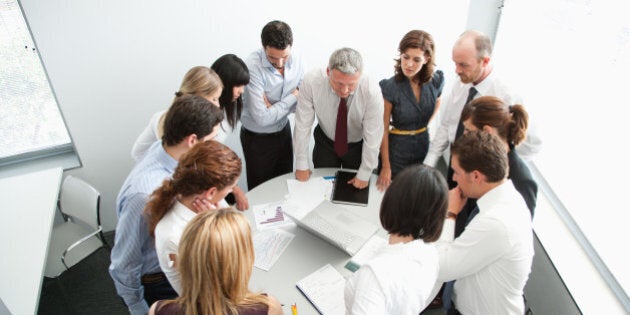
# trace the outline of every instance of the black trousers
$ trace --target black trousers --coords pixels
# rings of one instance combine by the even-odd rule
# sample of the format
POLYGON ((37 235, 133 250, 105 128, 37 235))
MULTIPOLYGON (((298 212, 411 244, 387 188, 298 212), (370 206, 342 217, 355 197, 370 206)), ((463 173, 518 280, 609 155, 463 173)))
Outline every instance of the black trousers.
POLYGON ((248 189, 250 190, 270 179, 293 171, 293 152, 291 131, 290 124, 287 123, 283 130, 273 133, 256 133, 241 127, 240 137, 246 165, 248 189))
POLYGON ((179 296, 176 292, 172 287, 165 276, 161 279, 158 279, 150 281, 141 281, 144 288, 144 298, 147 303, 149 307, 155 302, 159 300, 165 300, 177 298, 179 296))
POLYGON ((363 141, 348 143, 348 151, 344 156, 340 157, 337 155, 334 149, 334 141, 327 137, 318 124, 314 131, 314 138, 315 142, 313 150, 313 163, 315 168, 338 167, 358 170, 361 163, 363 141))

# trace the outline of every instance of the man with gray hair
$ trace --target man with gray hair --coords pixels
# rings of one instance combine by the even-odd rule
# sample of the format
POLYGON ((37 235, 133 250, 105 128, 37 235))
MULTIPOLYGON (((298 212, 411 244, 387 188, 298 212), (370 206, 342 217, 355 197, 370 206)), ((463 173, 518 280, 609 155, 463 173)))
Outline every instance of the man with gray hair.
POLYGON ((309 180, 311 173, 308 158, 309 141, 314 120, 317 116, 318 124, 314 131, 313 163, 315 168, 326 167, 340 167, 358 170, 355 178, 350 181, 353 186, 360 189, 366 188, 373 169, 377 167, 379 150, 383 133, 383 125, 382 121, 384 106, 381 90, 377 82, 363 75, 363 64, 361 55, 356 50, 349 48, 342 48, 332 52, 327 69, 317 69, 306 74, 300 88, 295 117, 294 146, 296 161, 296 178, 301 181, 309 180))

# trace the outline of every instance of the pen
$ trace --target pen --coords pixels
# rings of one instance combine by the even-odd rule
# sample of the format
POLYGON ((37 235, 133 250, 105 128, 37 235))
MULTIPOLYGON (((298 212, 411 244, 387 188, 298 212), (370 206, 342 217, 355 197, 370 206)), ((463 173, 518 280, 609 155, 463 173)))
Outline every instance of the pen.
POLYGON ((291 305, 292 315, 298 315, 297 308, 297 307, 296 303, 295 303, 291 305))

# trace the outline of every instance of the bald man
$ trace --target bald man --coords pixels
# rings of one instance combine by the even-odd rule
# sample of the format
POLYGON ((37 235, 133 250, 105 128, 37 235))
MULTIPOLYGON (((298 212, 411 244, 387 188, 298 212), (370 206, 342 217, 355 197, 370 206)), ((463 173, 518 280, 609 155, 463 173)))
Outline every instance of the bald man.
MULTIPOLYGON (((460 80, 454 83, 449 95, 445 99, 444 105, 440 108, 441 114, 441 120, 437 132, 430 144, 428 153, 424 161, 426 165, 435 166, 446 150, 461 134, 458 130, 461 112, 465 104, 472 99, 482 96, 495 96, 501 98, 508 104, 524 104, 521 98, 512 92, 494 73, 491 61, 492 49, 492 42, 488 36, 478 31, 469 30, 460 35, 454 46, 452 52, 452 59, 455 64, 456 72, 460 80)), ((515 149, 521 158, 529 160, 540 151, 541 141, 537 134, 530 117, 530 123, 526 140, 515 149)), ((452 189, 453 186, 451 171, 449 171, 448 181, 452 189)))

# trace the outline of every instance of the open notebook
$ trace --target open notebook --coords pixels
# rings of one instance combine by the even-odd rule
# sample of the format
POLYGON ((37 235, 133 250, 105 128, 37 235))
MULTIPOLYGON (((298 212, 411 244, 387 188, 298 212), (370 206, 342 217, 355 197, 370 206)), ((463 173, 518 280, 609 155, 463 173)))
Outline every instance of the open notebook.
MULTIPOLYGON (((291 217, 299 226, 323 239, 344 251, 351 256, 357 253, 366 241, 378 230, 378 226, 353 213, 341 206, 334 204, 327 200, 323 200, 320 204, 301 219, 291 217)), ((291 212, 285 212, 290 216, 291 212)))
POLYGON ((315 308, 320 314, 329 315, 345 315, 345 310, 344 297, 345 279, 336 269, 329 264, 326 265, 312 273, 301 279, 296 284, 296 286, 315 308))

